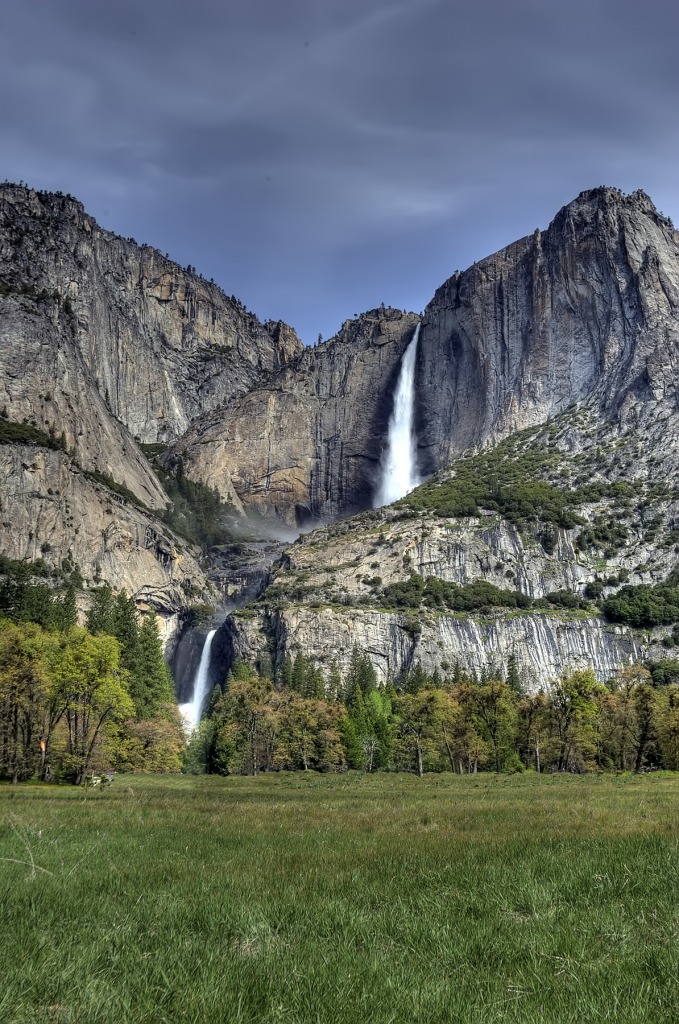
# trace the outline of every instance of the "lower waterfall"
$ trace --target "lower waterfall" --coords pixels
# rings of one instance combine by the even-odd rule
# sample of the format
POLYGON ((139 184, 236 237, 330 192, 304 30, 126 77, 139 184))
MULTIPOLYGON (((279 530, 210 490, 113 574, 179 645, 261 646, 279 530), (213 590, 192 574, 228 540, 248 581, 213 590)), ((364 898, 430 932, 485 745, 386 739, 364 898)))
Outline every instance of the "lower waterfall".
POLYGON ((207 634, 202 651, 200 661, 194 682, 193 695, 191 701, 180 705, 179 709, 186 725, 191 730, 196 728, 200 721, 208 695, 210 661, 212 641, 217 629, 213 629, 207 634))
POLYGON ((415 392, 414 388, 415 366, 420 329, 419 322, 404 355, 394 400, 394 407, 389 421, 387 445, 381 461, 379 483, 372 506, 378 508, 396 501, 414 488, 420 482, 417 472, 416 441, 413 428, 414 420, 415 392))

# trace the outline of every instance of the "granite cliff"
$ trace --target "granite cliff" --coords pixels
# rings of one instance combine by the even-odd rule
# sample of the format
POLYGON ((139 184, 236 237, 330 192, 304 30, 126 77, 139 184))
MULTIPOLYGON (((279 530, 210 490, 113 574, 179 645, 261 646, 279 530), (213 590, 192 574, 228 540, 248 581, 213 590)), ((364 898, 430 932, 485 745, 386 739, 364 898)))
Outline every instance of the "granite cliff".
MULTIPOLYGON (((416 371, 418 456, 421 473, 430 474, 465 452, 542 422, 576 402, 594 403, 604 421, 631 421, 672 407, 677 373, 679 289, 679 236, 642 191, 627 197, 613 188, 586 191, 561 211, 544 233, 539 230, 449 279, 436 293, 423 315, 416 371)), ((290 522, 316 517, 326 519, 371 506, 378 460, 384 445, 398 365, 418 318, 392 310, 376 310, 344 325, 337 337, 313 350, 239 400, 198 420, 173 448, 169 463, 181 457, 189 474, 258 509, 272 512, 290 522)))
POLYGON ((593 667, 602 681, 631 661, 667 657, 679 638, 672 628, 672 612, 663 620, 659 590, 679 564, 679 491, 674 483, 679 461, 676 450, 677 418, 621 428, 601 421, 596 406, 574 405, 549 423, 517 433, 479 454, 465 457, 395 504, 304 534, 285 551, 258 600, 226 621, 220 642, 228 657, 278 665, 299 653, 316 660, 329 676, 334 661, 345 672, 354 646, 369 655, 380 680, 397 679, 418 664, 427 672, 445 676, 456 665, 468 672, 506 675, 511 656, 527 688, 537 689, 566 668, 593 667), (643 614, 630 622, 605 615, 608 599, 627 595, 631 587, 633 602, 643 596, 643 614))
MULTIPOLYGON (((71 198, 6 185, 0 187, 0 281, 3 300, 1 364, 5 383, 2 398, 15 419, 21 412, 46 424, 58 419, 83 463, 103 456, 96 449, 97 437, 76 428, 91 405, 123 424, 138 442, 170 441, 183 433, 198 414, 228 403, 300 353, 303 347, 292 330, 280 322, 263 325, 234 298, 228 298, 216 285, 183 268, 154 249, 105 231, 71 198), (41 397, 30 390, 34 382, 55 377, 49 389, 53 404, 63 389, 65 400, 58 408, 41 408, 41 397)), ((106 437, 103 446, 108 453, 115 439, 106 437)), ((127 450, 124 462, 132 461, 135 453, 127 450)))
MULTIPOLYGON (((214 645, 224 667, 235 657, 278 663, 295 651, 343 668, 355 643, 369 654, 381 679, 396 678, 415 664, 444 673, 455 662, 473 671, 506 671, 510 654, 533 688, 571 664, 592 663, 601 678, 626 662, 673 646, 672 621, 646 627, 605 618, 603 602, 630 587, 659 587, 678 563, 679 497, 672 484, 679 469, 679 236, 643 192, 628 196, 608 187, 585 192, 561 211, 550 225, 448 279, 421 315, 381 307, 345 323, 334 339, 305 350, 286 324, 260 322, 220 289, 152 249, 103 231, 75 200, 6 185, 0 188, 0 425, 4 477, 0 549, 14 558, 77 561, 90 584, 102 578, 162 610, 169 634, 190 602, 210 597, 206 569, 224 595, 242 594, 255 601, 228 618, 214 645), (276 547, 252 549, 241 567, 238 543, 197 562, 198 552, 164 525, 166 473, 213 488, 239 512, 271 515, 289 526, 328 523, 289 547, 271 569, 276 547), (418 469, 431 480, 394 507, 370 512, 404 350, 421 324, 415 378, 418 469), (152 444, 157 467, 144 456, 138 444, 152 444)), ((250 544, 258 528, 243 524, 250 544)))
POLYGON ((424 314, 417 374, 420 397, 418 431, 423 471, 431 472, 467 450, 545 420, 577 401, 593 403, 605 420, 631 421, 664 403, 668 410, 675 404, 679 347, 679 235, 643 191, 626 196, 611 187, 586 191, 560 211, 546 231, 538 231, 452 277, 439 288, 424 314))

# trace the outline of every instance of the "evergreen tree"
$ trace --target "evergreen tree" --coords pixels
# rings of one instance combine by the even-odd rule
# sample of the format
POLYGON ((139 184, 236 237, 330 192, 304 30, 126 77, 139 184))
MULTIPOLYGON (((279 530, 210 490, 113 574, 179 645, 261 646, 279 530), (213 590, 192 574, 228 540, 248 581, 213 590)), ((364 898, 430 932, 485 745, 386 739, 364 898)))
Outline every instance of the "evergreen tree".
POLYGON ((291 657, 287 654, 286 654, 281 668, 279 681, 282 688, 287 690, 292 688, 293 670, 293 665, 291 657))
POLYGON ((155 613, 151 612, 145 618, 137 634, 136 651, 136 670, 130 676, 130 690, 135 706, 138 718, 147 719, 163 715, 167 716, 168 710, 174 703, 173 683, 169 669, 164 660, 161 641, 155 613))
POLYGON ((359 649, 357 645, 353 645, 348 672, 345 682, 345 701, 346 703, 358 685, 364 695, 377 686, 377 678, 375 670, 368 656, 359 649))
POLYGON ((523 686, 516 656, 514 652, 509 655, 507 667, 507 675, 506 680, 507 684, 514 693, 519 694, 523 693, 523 686))
POLYGON ((432 680, 424 670, 418 661, 410 670, 405 677, 403 688, 403 692, 414 694, 425 688, 431 688, 432 684, 432 680))
POLYGON ((334 658, 331 664, 329 677, 326 692, 328 697, 335 701, 340 700, 343 692, 343 681, 337 661, 334 658))
POLYGON ((49 625, 53 628, 60 631, 64 631, 68 630, 77 624, 76 589, 75 583, 69 580, 63 595, 60 597, 53 596, 51 613, 49 625))
POLYGON ((325 696, 325 688, 323 676, 321 670, 314 664, 307 662, 303 687, 302 692, 303 696, 310 699, 322 700, 325 696))
POLYGON ((303 693, 305 687, 307 671, 307 667, 306 660, 301 653, 298 652, 293 663, 291 675, 290 688, 299 693, 303 693))
POLYGON ((92 590, 92 603, 86 617, 86 627, 93 634, 103 633, 114 636, 114 594, 110 587, 105 585, 92 590))

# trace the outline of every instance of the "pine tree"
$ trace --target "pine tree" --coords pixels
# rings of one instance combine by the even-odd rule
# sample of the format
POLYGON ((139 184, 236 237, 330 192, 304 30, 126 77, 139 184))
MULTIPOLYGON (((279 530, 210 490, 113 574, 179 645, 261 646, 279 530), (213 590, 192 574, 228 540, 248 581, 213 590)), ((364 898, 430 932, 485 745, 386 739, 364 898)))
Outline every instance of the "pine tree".
POLYGON ((301 695, 304 691, 306 681, 307 669, 306 660, 302 654, 298 652, 296 656, 292 668, 290 687, 301 695))
POLYGON ((325 691, 324 680, 321 671, 317 666, 307 662, 302 692, 303 696, 310 699, 321 700, 325 698, 325 691))
POLYGON ((292 687, 293 671, 293 666, 292 659, 286 653, 280 673, 280 684, 283 689, 289 689, 292 687))
POLYGON ((418 661, 408 673, 405 680, 405 684, 403 688, 406 693, 416 694, 421 690, 431 686, 431 680, 418 661))
POLYGON ((375 670, 368 656, 360 650, 358 646, 353 645, 348 672, 345 682, 345 704, 354 691, 355 687, 359 686, 364 696, 377 686, 377 678, 375 670))
POLYGON ((173 683, 169 669, 164 660, 161 641, 155 614, 151 612, 145 618, 138 632, 137 653, 137 671, 131 676, 130 687, 138 718, 146 719, 162 715, 163 711, 171 707, 174 701, 173 683))
POLYGON ((104 585, 92 591, 93 597, 92 604, 86 616, 86 627, 93 634, 104 633, 112 636, 114 632, 114 594, 110 587, 104 585))
POLYGON ((506 682, 512 691, 517 694, 523 694, 523 686, 516 656, 513 651, 508 658, 506 682))
POLYGON ((343 684, 339 666, 334 658, 330 668, 327 690, 326 690, 328 698, 335 701, 340 700, 343 692, 343 684))

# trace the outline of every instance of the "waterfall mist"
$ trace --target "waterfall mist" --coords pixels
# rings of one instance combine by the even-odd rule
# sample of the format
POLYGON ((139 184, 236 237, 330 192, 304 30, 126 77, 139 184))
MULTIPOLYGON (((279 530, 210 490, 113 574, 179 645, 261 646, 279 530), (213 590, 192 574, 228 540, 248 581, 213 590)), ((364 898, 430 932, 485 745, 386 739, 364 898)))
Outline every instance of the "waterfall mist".
POLYGON ((217 629, 213 629, 207 634, 202 650, 200 662, 195 676, 192 700, 179 706, 180 711, 187 727, 193 731, 199 723, 208 694, 210 660, 212 641, 217 629))
POLYGON ((372 507, 378 508, 391 503, 404 496, 420 482, 417 473, 416 440, 414 434, 414 408, 415 396, 414 387, 415 367, 420 328, 419 323, 404 355, 394 398, 394 407, 389 421, 387 446, 381 459, 379 482, 372 507))

